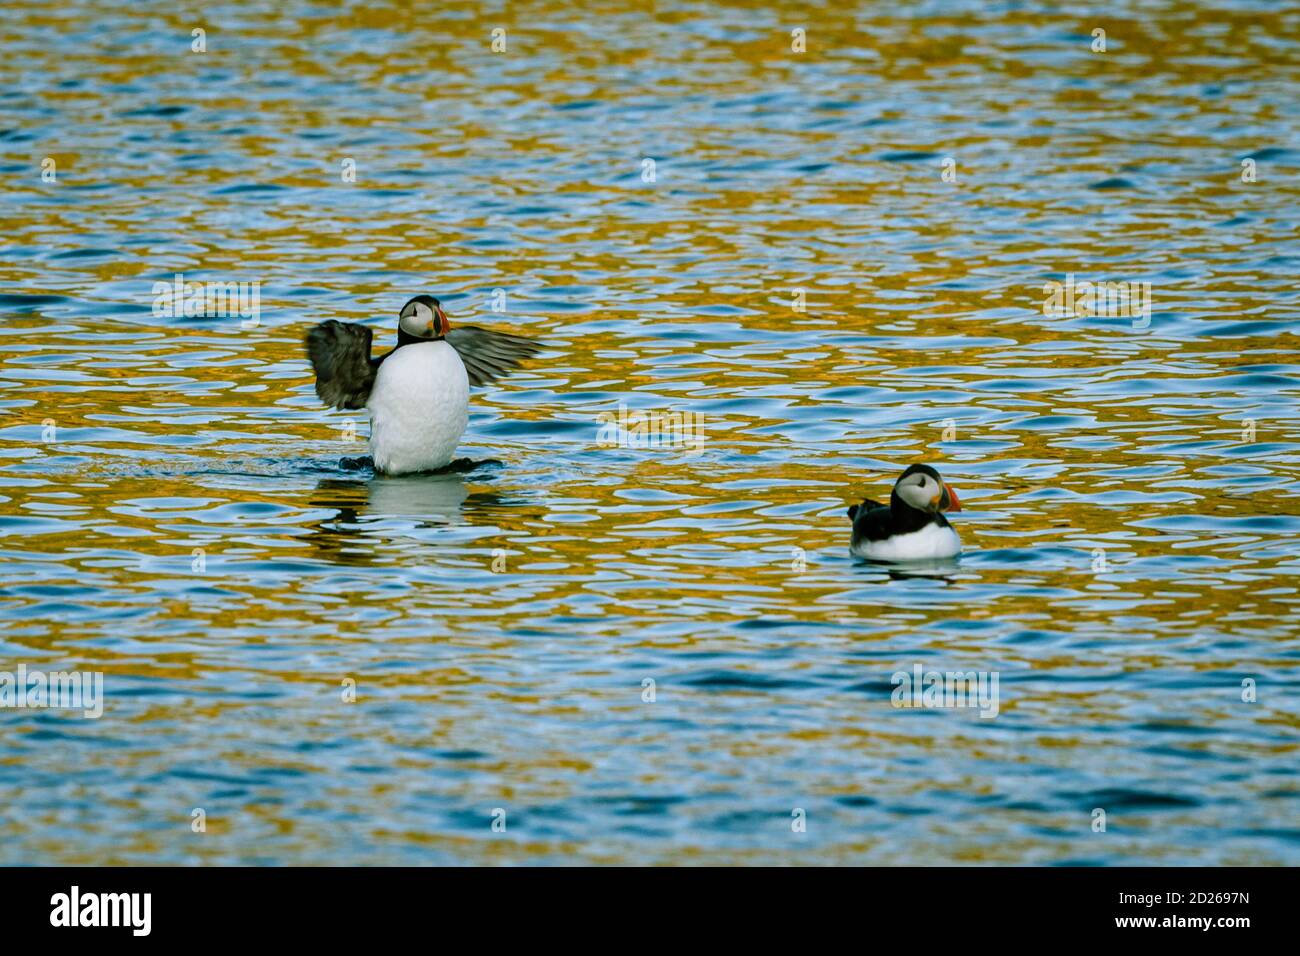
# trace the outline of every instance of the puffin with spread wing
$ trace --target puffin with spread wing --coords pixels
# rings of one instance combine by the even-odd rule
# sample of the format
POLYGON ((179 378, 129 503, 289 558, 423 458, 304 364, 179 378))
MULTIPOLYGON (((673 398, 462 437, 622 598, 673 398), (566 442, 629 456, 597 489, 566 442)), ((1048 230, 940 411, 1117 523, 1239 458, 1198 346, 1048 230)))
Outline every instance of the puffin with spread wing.
POLYGON ((376 358, 371 356, 372 331, 365 325, 328 320, 309 329, 304 342, 316 377, 315 393, 328 405, 340 409, 368 409, 371 419, 370 450, 376 472, 399 474, 437 470, 449 464, 468 422, 469 385, 481 386, 505 376, 544 346, 533 339, 474 326, 452 327, 438 299, 423 294, 409 300, 399 314, 397 346, 376 358))

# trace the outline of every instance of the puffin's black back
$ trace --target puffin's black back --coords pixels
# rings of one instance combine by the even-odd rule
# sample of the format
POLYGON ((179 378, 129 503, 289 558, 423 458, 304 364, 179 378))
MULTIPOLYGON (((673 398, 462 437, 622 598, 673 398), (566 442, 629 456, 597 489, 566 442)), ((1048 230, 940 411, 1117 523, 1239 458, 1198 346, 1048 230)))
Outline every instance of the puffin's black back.
POLYGON ((941 513, 919 510, 906 503, 895 493, 891 493, 891 503, 887 506, 871 499, 865 499, 861 505, 851 505, 847 512, 853 524, 851 540, 854 544, 863 540, 878 541, 894 536, 918 531, 931 523, 944 527, 950 526, 947 520, 941 513))
POLYGON ((861 504, 854 504, 849 507, 847 512, 851 521, 856 522, 857 517, 860 512, 865 513, 870 510, 884 507, 882 504, 872 499, 864 499, 861 504))
POLYGON ((861 505, 853 505, 847 510, 853 526, 851 540, 855 543, 862 540, 880 540, 891 535, 892 512, 890 507, 871 499, 864 499, 861 505))

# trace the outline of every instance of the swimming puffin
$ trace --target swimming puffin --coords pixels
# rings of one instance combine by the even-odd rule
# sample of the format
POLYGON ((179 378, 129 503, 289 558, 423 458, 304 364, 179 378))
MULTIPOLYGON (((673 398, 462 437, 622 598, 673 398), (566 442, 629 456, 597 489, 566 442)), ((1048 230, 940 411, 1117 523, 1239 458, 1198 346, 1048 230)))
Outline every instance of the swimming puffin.
POLYGON ((370 451, 376 471, 392 475, 442 469, 450 463, 467 424, 469 385, 479 386, 503 377, 543 347, 533 339, 474 326, 452 327, 438 299, 420 294, 406 302, 399 314, 397 346, 381 356, 371 357, 372 330, 364 325, 328 320, 308 330, 304 342, 316 377, 315 392, 327 405, 341 409, 368 409, 371 418, 370 451))
POLYGON ((847 511, 852 523, 851 553, 869 560, 887 562, 953 558, 961 552, 960 540, 942 512, 962 510, 957 493, 945 483, 934 468, 923 464, 913 464, 902 474, 893 487, 888 506, 866 498, 861 505, 853 505, 847 511))

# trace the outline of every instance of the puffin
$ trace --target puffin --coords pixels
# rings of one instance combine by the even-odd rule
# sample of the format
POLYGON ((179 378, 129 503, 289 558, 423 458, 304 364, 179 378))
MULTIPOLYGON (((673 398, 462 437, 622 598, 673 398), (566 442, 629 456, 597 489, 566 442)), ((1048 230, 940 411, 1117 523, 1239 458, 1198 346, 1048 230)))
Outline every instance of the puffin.
POLYGON ((508 374, 544 347, 534 339, 475 326, 453 328, 438 299, 424 294, 411 298, 399 312, 397 345, 377 358, 371 355, 372 330, 365 325, 328 320, 312 327, 305 335, 305 347, 316 378, 314 391, 326 405, 337 409, 368 410, 371 423, 369 450, 376 473, 395 475, 441 470, 451 464, 457 446, 468 424, 469 387, 485 385, 508 374))
POLYGON ((957 534, 944 516, 945 511, 961 511, 961 505, 956 491, 946 484, 934 468, 924 464, 911 464, 894 484, 888 506, 870 499, 851 506, 847 513, 852 522, 851 553, 871 561, 897 562, 954 558, 961 552, 961 543, 957 534))

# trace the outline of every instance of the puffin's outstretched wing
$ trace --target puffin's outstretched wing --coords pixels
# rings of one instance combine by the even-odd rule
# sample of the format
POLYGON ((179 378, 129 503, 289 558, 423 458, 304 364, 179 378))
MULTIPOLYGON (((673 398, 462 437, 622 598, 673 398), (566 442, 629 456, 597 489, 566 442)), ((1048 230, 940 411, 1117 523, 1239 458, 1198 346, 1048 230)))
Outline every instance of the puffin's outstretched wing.
POLYGON ((372 333, 368 327, 358 324, 329 320, 310 328, 305 337, 306 348, 316 377, 315 393, 328 405, 342 409, 364 409, 374 383, 377 370, 382 359, 372 360, 370 356, 372 333))
POLYGON ((465 366, 470 384, 476 386, 481 386, 504 376, 520 366, 524 359, 542 350, 544 346, 536 340, 508 333, 498 332, 475 326, 457 326, 448 331, 444 339, 455 348, 465 366))

